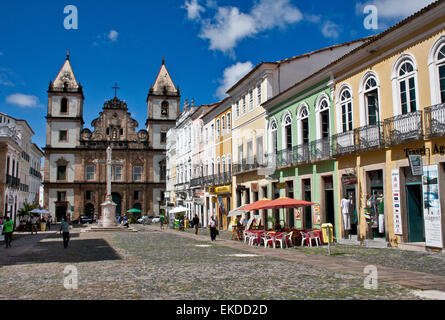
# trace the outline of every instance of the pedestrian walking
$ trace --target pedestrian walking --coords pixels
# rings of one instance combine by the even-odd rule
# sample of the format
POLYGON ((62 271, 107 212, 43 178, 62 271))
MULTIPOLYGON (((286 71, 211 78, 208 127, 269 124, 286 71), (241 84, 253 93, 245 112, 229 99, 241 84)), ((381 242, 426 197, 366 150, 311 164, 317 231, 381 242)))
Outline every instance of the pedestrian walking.
POLYGON ((70 224, 67 216, 64 216, 64 219, 61 224, 60 231, 61 235, 63 231, 63 243, 65 249, 66 247, 67 249, 70 238, 70 232, 69 234, 70 224))
POLYGON ((160 223, 160 229, 163 230, 164 228, 164 217, 162 214, 160 217, 160 221, 159 219, 160 223))
POLYGON ((49 231, 51 229, 52 217, 53 216, 49 216, 46 222, 46 229, 49 231))
POLYGON ((6 217, 4 222, 3 223, 3 232, 4 232, 6 248, 11 247, 12 236, 14 225, 12 219, 11 221, 9 217, 6 217))
POLYGON ((348 238, 348 235, 351 229, 351 212, 352 200, 348 198, 346 194, 345 194, 343 199, 341 201, 341 209, 343 217, 344 228, 345 232, 345 238, 348 238))
POLYGON ((198 234, 198 230, 200 221, 198 216, 196 213, 195 215, 192 221, 193 221, 193 225, 195 230, 195 234, 196 236, 198 234))
POLYGON ((217 229, 217 222, 214 216, 212 216, 210 222, 209 221, 210 232, 211 240, 214 241, 216 240, 216 235, 219 233, 217 229))
POLYGON ((36 234, 37 234, 37 230, 38 218, 35 216, 34 215, 31 219, 31 235, 32 235, 34 231, 35 233, 36 234))

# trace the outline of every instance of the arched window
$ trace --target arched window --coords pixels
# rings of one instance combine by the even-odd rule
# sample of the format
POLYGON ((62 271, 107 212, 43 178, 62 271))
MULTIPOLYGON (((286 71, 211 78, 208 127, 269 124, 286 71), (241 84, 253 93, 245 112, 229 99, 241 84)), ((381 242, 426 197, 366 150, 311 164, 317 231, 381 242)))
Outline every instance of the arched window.
POLYGON ((353 124, 352 103, 352 96, 349 88, 345 88, 345 89, 341 91, 340 98, 341 117, 342 128, 342 132, 347 132, 353 130, 353 124))
POLYGON ((63 113, 68 113, 68 99, 64 97, 63 99, 62 97, 61 103, 61 107, 60 112, 63 113))
POLYGON ((318 137, 316 138, 321 139, 328 138, 330 134, 330 117, 329 108, 330 106, 328 98, 324 95, 322 95, 319 99, 319 101, 317 107, 317 111, 318 133, 318 137))
POLYGON ((428 63, 429 64, 429 68, 431 87, 431 91, 432 105, 440 104, 445 103, 445 36, 442 36, 435 42, 431 50, 428 63))
POLYGON ((292 148, 292 119, 291 115, 288 113, 284 116, 282 125, 283 127, 283 148, 289 150, 293 149, 292 148))
POLYGON ((379 91, 378 84, 376 77, 372 74, 366 77, 363 86, 362 90, 364 105, 364 110, 366 122, 367 125, 377 125, 380 121, 379 95, 379 91))
POLYGON ((299 144, 309 144, 309 138, 310 140, 309 133, 309 110, 307 105, 302 105, 300 108, 298 115, 298 128, 299 144))
POLYGON ((161 115, 167 117, 168 115, 169 103, 167 101, 163 101, 161 104, 161 115))
POLYGON ((269 151, 273 154, 276 154, 278 151, 278 146, 277 127, 277 123, 275 119, 274 118, 271 122, 270 127, 270 146, 271 150, 269 151))
POLYGON ((414 58, 408 54, 402 54, 394 65, 392 76, 392 83, 394 99, 393 101, 394 105, 394 115, 402 114, 406 114, 417 111, 418 107, 417 94, 416 90, 417 84, 417 72, 415 65, 414 58))

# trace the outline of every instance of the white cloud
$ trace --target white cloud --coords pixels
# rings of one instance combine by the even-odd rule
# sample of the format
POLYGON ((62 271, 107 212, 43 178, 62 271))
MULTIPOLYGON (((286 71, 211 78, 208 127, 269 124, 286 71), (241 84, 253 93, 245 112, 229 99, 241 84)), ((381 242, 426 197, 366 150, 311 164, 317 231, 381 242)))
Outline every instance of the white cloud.
MULTIPOLYGON (((227 53, 233 54, 233 50, 240 41, 245 38, 254 36, 259 33, 277 27, 284 28, 290 24, 296 23, 302 20, 303 16, 299 9, 292 5, 289 0, 259 0, 252 8, 250 12, 246 13, 241 12, 238 7, 222 7, 214 8, 217 10, 214 16, 210 19, 202 19, 201 31, 199 37, 209 40, 210 44, 209 48, 212 50, 218 50, 227 53)), ((216 2, 211 1, 210 5, 216 5, 216 2)))
POLYGON ((19 107, 26 108, 40 107, 38 97, 32 95, 28 95, 17 93, 15 94, 10 95, 6 98, 6 102, 9 104, 15 105, 19 107))
POLYGON ((386 19, 405 18, 411 15, 432 3, 437 0, 374 0, 370 1, 360 2, 356 5, 358 14, 363 14, 363 10, 366 5, 375 5, 378 10, 378 17, 381 18, 386 19))
POLYGON ((223 99, 226 95, 226 91, 234 85, 243 77, 253 69, 253 64, 249 61, 243 63, 239 62, 231 66, 226 68, 223 73, 223 78, 218 81, 222 84, 218 88, 216 94, 217 98, 223 99))
POLYGON ((117 41, 119 34, 118 32, 114 30, 110 30, 110 32, 109 32, 107 37, 113 42, 117 41))
POLYGON ((13 87, 16 85, 15 81, 17 80, 16 77, 15 73, 10 70, 11 69, 5 68, 0 68, 0 85, 6 86, 13 87))
POLYGON ((326 21, 323 25, 322 30, 321 30, 324 37, 329 38, 336 39, 339 37, 340 31, 340 26, 331 21, 326 21))
POLYGON ((187 11, 187 15, 188 19, 193 20, 202 18, 201 17, 201 12, 205 12, 205 8, 200 5, 199 6, 198 0, 191 0, 190 2, 186 1, 185 0, 185 4, 182 8, 186 9, 187 11))

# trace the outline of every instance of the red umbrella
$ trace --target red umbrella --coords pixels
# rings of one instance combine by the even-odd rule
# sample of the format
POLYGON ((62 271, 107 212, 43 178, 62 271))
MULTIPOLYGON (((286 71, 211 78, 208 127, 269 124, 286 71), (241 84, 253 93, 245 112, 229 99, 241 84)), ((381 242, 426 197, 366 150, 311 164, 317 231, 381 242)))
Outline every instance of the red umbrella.
POLYGON ((251 211, 260 210, 258 207, 266 205, 271 202, 272 202, 272 200, 266 199, 262 199, 254 203, 247 205, 244 206, 238 209, 242 210, 251 211))
POLYGON ((278 199, 267 202, 257 206, 255 210, 272 209, 292 209, 311 206, 317 204, 311 202, 300 200, 284 197, 278 199))

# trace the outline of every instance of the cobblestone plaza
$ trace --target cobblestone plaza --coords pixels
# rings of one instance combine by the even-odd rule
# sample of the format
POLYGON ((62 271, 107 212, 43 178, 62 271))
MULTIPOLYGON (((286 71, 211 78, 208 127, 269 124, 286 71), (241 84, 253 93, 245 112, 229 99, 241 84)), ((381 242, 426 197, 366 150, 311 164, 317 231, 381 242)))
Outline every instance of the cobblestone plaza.
MULTIPOLYGON (((61 236, 57 233, 41 233, 37 236, 26 235, 12 242, 12 249, 1 249, 0 299, 62 299, 167 300, 243 300, 372 299, 421 299, 415 294, 423 284, 405 282, 403 286, 397 283, 405 278, 416 280, 410 273, 433 277, 436 284, 445 283, 445 271, 441 265, 445 257, 440 254, 429 255, 389 249, 370 249, 355 247, 337 246, 333 248, 332 257, 327 257, 326 248, 303 249, 296 247, 285 249, 276 249, 248 246, 236 241, 226 240, 228 234, 223 232, 216 242, 209 242, 208 229, 200 229, 199 235, 171 230, 160 231, 158 227, 137 225, 138 233, 84 233, 74 228, 69 248, 63 249, 61 236), (364 289, 365 274, 353 270, 354 263, 366 265, 369 259, 382 265, 376 265, 383 278, 392 272, 400 275, 389 281, 379 280, 377 290, 364 289), (68 291, 64 286, 64 269, 68 266, 74 266, 78 273, 78 289, 68 291)), ((426 289, 441 289, 431 287, 426 289)))

